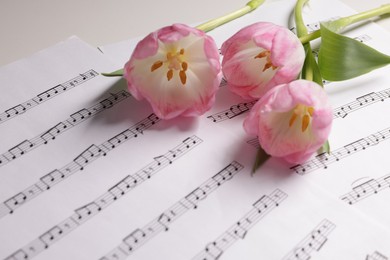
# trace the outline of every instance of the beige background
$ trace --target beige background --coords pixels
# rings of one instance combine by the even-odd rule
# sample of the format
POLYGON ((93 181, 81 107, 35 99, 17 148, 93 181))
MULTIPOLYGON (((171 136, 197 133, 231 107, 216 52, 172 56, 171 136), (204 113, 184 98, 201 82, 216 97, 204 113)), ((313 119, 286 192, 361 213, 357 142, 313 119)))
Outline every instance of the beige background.
MULTIPOLYGON (((145 34, 162 26, 176 22, 191 24, 217 17, 242 7, 249 0, 198 0, 194 1, 176 0, 151 1, 131 0, 65 0, 61 1, 55 0, 0 0, 0 29, 1 35, 0 66, 29 55, 67 38, 72 35, 76 35, 94 46, 98 46, 112 43, 145 34)), ((358 11, 374 8, 390 2, 389 0, 340 0, 358 11)), ((390 31, 390 15, 382 19, 378 23, 390 31)), ((269 1, 284 1, 282 0, 265 0, 269 1)))

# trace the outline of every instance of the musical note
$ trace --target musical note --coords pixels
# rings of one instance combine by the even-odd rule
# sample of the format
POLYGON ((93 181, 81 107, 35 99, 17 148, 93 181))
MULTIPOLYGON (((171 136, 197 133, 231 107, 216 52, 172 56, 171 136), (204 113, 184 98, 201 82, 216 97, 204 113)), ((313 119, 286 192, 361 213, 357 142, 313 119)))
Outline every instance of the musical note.
POLYGON ((7 118, 11 118, 17 115, 24 113, 27 109, 26 107, 21 104, 20 104, 16 106, 6 110, 5 113, 7 118))
POLYGON ((372 39, 369 35, 365 34, 355 37, 354 38, 354 39, 363 43, 368 41, 372 39))
POLYGON ((199 202, 207 197, 208 193, 211 188, 212 187, 207 187, 206 186, 207 190, 202 189, 204 188, 198 187, 189 194, 185 196, 185 201, 186 203, 182 205, 188 205, 188 202, 195 210, 197 207, 199 202))
POLYGON ((169 227, 170 223, 174 221, 179 215, 177 215, 176 211, 175 211, 171 209, 166 212, 162 213, 158 218, 157 222, 158 222, 164 227, 165 231, 167 231, 169 230, 168 225, 169 227))
POLYGON ((102 155, 103 155, 102 150, 100 147, 93 144, 85 150, 72 161, 79 167, 79 170, 83 170, 85 166, 86 166, 93 161, 102 155))
POLYGON ((23 250, 19 250, 17 251, 11 255, 4 259, 7 260, 22 260, 29 259, 30 256, 24 251, 23 250))
POLYGON ((200 260, 207 259, 214 260, 219 259, 222 254, 232 245, 239 239, 244 239, 246 235, 264 216, 270 212, 275 208, 279 206, 282 201, 287 198, 287 194, 277 188, 276 190, 269 195, 264 195, 258 200, 253 204, 253 209, 247 213, 239 220, 232 226, 216 239, 212 242, 207 244, 204 250, 203 250, 194 257, 193 260, 200 260))
POLYGON ((120 184, 122 184, 122 182, 119 182, 119 183, 115 185, 109 189, 108 190, 109 194, 110 192, 110 197, 114 198, 113 199, 113 200, 117 200, 119 197, 123 196, 130 187, 128 189, 126 184, 125 186, 124 186, 120 184))
POLYGON ((330 221, 325 219, 313 230, 289 253, 282 260, 294 260, 309 259, 312 257, 311 254, 314 251, 319 251, 324 245, 327 242, 329 234, 334 230, 336 226, 330 221))
POLYGON ((289 168, 298 174, 303 175, 321 168, 327 169, 329 165, 353 154, 358 152, 363 151, 372 146, 378 145, 381 141, 382 142, 386 140, 390 137, 390 127, 371 135, 353 142, 331 152, 327 154, 318 155, 312 159, 302 164, 298 164, 289 168), (373 142, 373 136, 375 137, 373 142))
POLYGON ((353 108, 349 105, 345 105, 347 106, 342 106, 335 109, 334 110, 334 118, 345 118, 348 114, 349 111, 353 111, 353 108))
POLYGON ((305 174, 316 170, 322 168, 321 164, 318 164, 317 160, 313 159, 311 160, 304 162, 306 163, 296 165, 289 168, 294 171, 298 174, 303 175, 305 174))
POLYGON ((56 241, 57 237, 62 235, 63 231, 60 227, 56 226, 55 226, 42 235, 40 236, 40 240, 42 241, 45 246, 46 249, 53 243, 56 241))
MULTIPOLYGON (((3 153, 0 157, 0 167, 31 151, 44 144, 47 144, 61 134, 66 131, 103 111, 99 106, 99 103, 94 105, 89 108, 85 108, 78 111, 70 115, 70 118, 60 122, 39 135, 31 139, 24 141, 8 150, 8 152, 3 153)), ((130 94, 126 91, 122 90, 115 94, 111 93, 109 98, 111 98, 114 105, 126 99, 130 94)))
POLYGON ((28 140, 26 140, 9 149, 8 152, 2 155, 8 159, 13 160, 29 151, 30 149, 31 151, 35 144, 28 140))
POLYGON ((207 116, 207 118, 212 120, 213 122, 218 123, 225 120, 234 118, 250 110, 256 102, 257 101, 252 101, 248 103, 240 103, 232 106, 228 109, 214 114, 213 115, 207 116))
POLYGON ((5 201, 4 200, 4 204, 10 209, 10 214, 12 214, 16 208, 20 206, 22 204, 27 200, 27 196, 25 193, 21 192, 15 195, 11 198, 5 201))
MULTIPOLYGON (((316 21, 318 22, 308 23, 306 25, 308 32, 309 33, 313 32, 320 29, 320 21, 316 21)), ((296 31, 296 27, 294 26, 292 27, 290 27, 289 30, 293 32, 294 34, 298 33, 296 31)), ((336 20, 340 17, 333 17, 328 20, 330 21, 336 20)))
POLYGON ((361 178, 353 182, 352 187, 352 191, 349 192, 341 196, 340 195, 340 199, 351 205, 372 195, 377 194, 382 190, 390 188, 390 174, 388 174, 376 179, 372 179, 364 180, 367 178, 361 178), (365 181, 361 183, 360 184, 361 181, 365 181))
POLYGON ((72 124, 75 124, 79 122, 83 121, 88 118, 92 115, 92 112, 87 109, 84 108, 70 115, 70 122, 72 122, 72 124))
POLYGON ((161 155, 154 158, 154 159, 157 163, 158 167, 159 166, 166 164, 171 164, 172 162, 169 157, 168 157, 164 155, 161 155))
POLYGON ((38 184, 42 184, 41 186, 45 189, 49 189, 60 181, 65 178, 65 173, 59 170, 56 169, 52 171, 40 178, 41 182, 38 184))
POLYGON ((237 222, 236 225, 232 231, 231 231, 233 236, 237 237, 241 239, 244 239, 248 231, 248 230, 247 226, 253 223, 247 218, 244 218, 246 219, 237 222))
POLYGON ((13 214, 16 209, 22 206, 28 201, 34 198, 44 191, 44 189, 42 189, 41 185, 35 184, 20 192, 10 198, 6 200, 1 204, 0 205, 0 218, 8 214, 13 214))
MULTIPOLYGON (((191 209, 196 209, 200 200, 203 200, 220 186, 216 185, 215 180, 212 178, 216 175, 206 181, 183 198, 162 213, 143 228, 139 228, 130 233, 131 234, 124 238, 122 243, 105 256, 105 259, 124 259, 133 253, 137 249, 143 245, 154 236, 163 231, 169 231, 168 226, 172 224, 177 219, 191 209), (189 201, 192 206, 191 207, 187 207, 189 201)), ((234 161, 219 172, 219 174, 224 171, 235 171, 234 175, 244 167, 237 162, 234 161)))
POLYGON ((202 259, 208 259, 206 260, 213 259, 217 259, 223 254, 223 250, 220 248, 219 247, 216 242, 212 242, 208 244, 207 244, 205 248, 205 252, 208 254, 202 259))
MULTIPOLYGON (((36 255, 45 250, 52 244, 84 223, 88 220, 95 216, 130 191, 144 182, 148 178, 141 178, 144 170, 149 168, 151 164, 155 165, 157 163, 153 160, 151 163, 131 175, 128 175, 118 182, 106 192, 94 200, 74 210, 74 214, 55 226, 50 230, 55 230, 60 227, 62 231, 61 237, 57 232, 56 239, 47 239, 48 235, 46 232, 31 242, 27 245, 20 249, 36 255), (28 251, 33 248, 33 252, 28 251), (44 236, 45 240, 40 239, 44 236)), ((180 152, 171 157, 172 162, 180 158, 197 146, 203 142, 198 136, 192 136, 185 139, 178 145, 168 151, 164 156, 172 155, 172 151, 182 151, 180 152)), ((177 217, 189 209, 178 203, 160 215, 157 221, 162 226, 167 227, 177 217)), ((40 191, 49 189, 54 185, 66 177, 64 173, 58 170, 55 170, 41 178, 40 191)), ((16 204, 24 203, 28 198, 22 193, 6 202, 8 204, 3 204, 5 213, 3 215, 0 204, 0 216, 10 214, 10 210, 14 210, 16 204)), ((170 164, 165 164, 154 168, 153 175, 156 173, 170 164)), ((237 162, 234 167, 238 167, 237 162)), ((130 238, 126 239, 127 243, 130 238)), ((130 235, 129 237, 135 237, 130 235)))
POLYGON ((4 112, 0 114, 0 124, 8 120, 24 113, 28 110, 66 91, 91 79, 99 75, 94 70, 90 70, 85 72, 83 77, 78 76, 71 80, 61 84, 55 86, 39 94, 35 97, 4 111, 4 112), (77 82, 75 83, 69 84, 69 82, 77 82))
POLYGON ((44 144, 47 144, 50 140, 54 140, 57 136, 68 129, 72 127, 73 126, 69 124, 68 125, 66 121, 65 122, 61 122, 51 128, 43 134, 41 135, 40 136, 43 141, 44 144))
POLYGON ((79 208, 75 210, 75 219, 80 222, 84 222, 85 221, 89 218, 93 216, 103 209, 102 208, 99 204, 98 204, 95 202, 91 202, 86 205, 79 208))
POLYGON ((145 231, 141 229, 138 228, 135 230, 123 239, 124 245, 125 243, 128 247, 127 250, 129 251, 133 251, 133 249, 147 237, 147 235, 145 231))

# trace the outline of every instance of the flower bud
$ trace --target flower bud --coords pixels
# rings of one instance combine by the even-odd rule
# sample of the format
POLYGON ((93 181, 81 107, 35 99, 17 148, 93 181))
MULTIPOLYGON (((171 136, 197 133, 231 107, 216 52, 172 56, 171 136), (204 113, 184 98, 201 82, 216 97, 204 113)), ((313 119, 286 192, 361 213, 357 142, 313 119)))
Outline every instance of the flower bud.
POLYGON ((301 163, 305 161, 323 145, 328 138, 331 128, 333 117, 333 113, 328 101, 326 93, 322 87, 312 81, 302 80, 297 80, 290 83, 277 86, 272 89, 263 96, 254 106, 247 117, 244 122, 244 128, 247 133, 258 136, 260 145, 266 153, 272 156, 282 158, 291 163, 301 163))
POLYGON ((124 71, 124 77, 127 81, 129 91, 136 99, 140 100, 144 98, 150 103, 157 116, 164 119, 168 119, 180 116, 198 116, 209 110, 215 101, 215 96, 222 78, 221 68, 219 60, 219 52, 213 39, 200 30, 181 24, 174 24, 174 25, 162 28, 150 34, 138 43, 129 61, 125 64, 124 71))
POLYGON ((224 76, 231 91, 247 99, 259 98, 272 88, 280 84, 284 84, 296 79, 302 68, 305 57, 305 53, 302 45, 299 39, 289 29, 267 22, 259 22, 243 28, 222 44, 221 51, 223 55, 222 68, 224 76))

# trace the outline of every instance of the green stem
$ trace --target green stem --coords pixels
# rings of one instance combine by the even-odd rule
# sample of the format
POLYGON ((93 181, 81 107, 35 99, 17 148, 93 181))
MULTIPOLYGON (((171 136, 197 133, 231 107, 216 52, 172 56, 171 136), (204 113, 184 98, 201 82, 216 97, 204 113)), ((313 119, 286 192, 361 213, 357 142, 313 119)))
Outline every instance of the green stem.
POLYGON ((251 0, 251 1, 247 3, 245 7, 241 8, 240 9, 228 14, 218 18, 209 21, 199 25, 196 28, 205 32, 208 32, 224 24, 240 17, 254 10, 259 6, 264 3, 265 0, 251 0))
MULTIPOLYGON (((380 7, 376 8, 357 14, 346 17, 341 18, 334 21, 328 22, 328 23, 333 31, 338 32, 348 26, 355 23, 369 19, 374 17, 379 16, 390 13, 390 4, 385 4, 380 7)), ((299 36, 299 37, 302 43, 303 44, 304 44, 320 37, 321 35, 320 29, 315 31, 307 35, 299 36)), ((297 0, 300 1, 302 0, 297 0)))
POLYGON ((307 29, 303 20, 302 10, 304 5, 309 1, 307 0, 298 0, 295 6, 294 11, 294 18, 296 23, 297 31, 297 35, 298 37, 302 37, 308 34, 308 33, 307 29))
MULTIPOLYGON (((297 32, 297 36, 300 37, 304 37, 308 35, 308 31, 304 22, 303 17, 302 11, 303 7, 308 1, 309 0, 298 0, 295 6, 294 11, 294 17, 296 24, 297 32)), ((314 76, 313 66, 310 65, 310 56, 312 52, 312 50, 309 42, 305 43, 303 43, 303 46, 306 53, 305 57, 306 56, 303 68, 302 69, 302 77, 313 82, 314 76)))
POLYGON ((374 17, 383 15, 389 13, 390 13, 390 4, 385 4, 380 7, 373 9, 357 14, 342 18, 339 19, 335 22, 340 25, 340 29, 342 29, 347 26, 355 23, 369 19, 374 17))
POLYGON ((319 30, 315 30, 317 31, 313 31, 312 33, 301 36, 299 38, 302 44, 308 43, 309 42, 313 40, 321 37, 321 31, 319 30))

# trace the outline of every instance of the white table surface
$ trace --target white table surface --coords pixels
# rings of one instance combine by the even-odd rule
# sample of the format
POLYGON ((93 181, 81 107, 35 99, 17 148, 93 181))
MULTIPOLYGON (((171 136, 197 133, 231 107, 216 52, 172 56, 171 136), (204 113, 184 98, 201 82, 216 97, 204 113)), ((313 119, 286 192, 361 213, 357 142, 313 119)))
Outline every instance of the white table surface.
MULTIPOLYGON (((191 24, 215 18, 244 6, 247 1, 206 0, 187 1, 179 0, 150 1, 128 0, 116 0, 112 1, 96 0, 68 0, 64 1, 52 0, 31 0, 27 1, 17 0, 0 0, 0 29, 1 35, 0 66, 24 57, 42 49, 46 48, 73 35, 77 36, 94 46, 101 46, 145 34, 158 28, 176 22, 191 24)), ((389 0, 341 0, 357 11, 367 10, 390 2, 389 0)), ((377 22, 390 31, 390 16, 388 15, 377 22)), ((283 1, 281 0, 265 0, 269 1, 283 1)))

